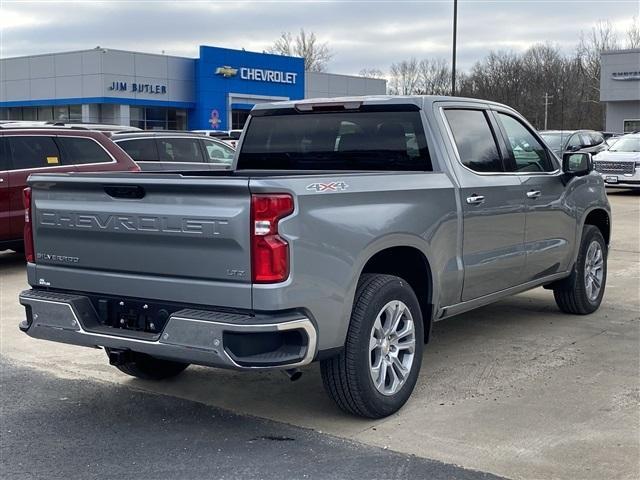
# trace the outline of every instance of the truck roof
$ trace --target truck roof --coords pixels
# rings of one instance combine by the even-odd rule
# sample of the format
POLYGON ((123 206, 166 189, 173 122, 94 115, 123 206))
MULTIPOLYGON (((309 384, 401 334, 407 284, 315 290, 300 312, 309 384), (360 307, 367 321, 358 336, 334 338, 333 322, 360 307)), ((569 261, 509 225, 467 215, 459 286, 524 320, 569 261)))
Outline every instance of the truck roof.
POLYGON ((407 105, 413 104, 420 108, 424 108, 436 102, 447 101, 460 101, 478 103, 486 105, 500 106, 506 108, 511 108, 499 103, 491 101, 473 98, 429 95, 414 95, 410 96, 390 95, 371 95, 367 96, 355 96, 324 98, 318 98, 299 100, 292 100, 264 103, 256 104, 252 110, 256 111, 287 108, 294 108, 308 105, 310 110, 311 106, 320 105, 331 105, 350 104, 373 105, 407 105))

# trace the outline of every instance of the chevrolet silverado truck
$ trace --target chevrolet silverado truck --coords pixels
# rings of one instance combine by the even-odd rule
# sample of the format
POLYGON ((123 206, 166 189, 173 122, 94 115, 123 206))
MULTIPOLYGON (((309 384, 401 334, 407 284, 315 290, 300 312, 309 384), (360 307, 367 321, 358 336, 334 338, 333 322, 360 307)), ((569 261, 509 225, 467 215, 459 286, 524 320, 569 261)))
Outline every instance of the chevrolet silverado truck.
POLYGON ((25 193, 26 217, 25 235, 29 289, 19 296, 27 315, 19 327, 33 338, 106 349, 110 363, 128 375, 157 380, 175 376, 192 364, 243 370, 280 368, 296 378, 300 367, 318 360, 326 392, 345 412, 377 419, 399 410, 414 389, 433 323, 541 285, 553 291, 559 309, 570 314, 589 314, 599 308, 605 289, 611 214, 602 177, 593 171, 590 153, 567 153, 561 162, 520 114, 504 105, 478 100, 447 97, 356 97, 339 99, 292 101, 254 106, 230 171, 32 175, 25 193))

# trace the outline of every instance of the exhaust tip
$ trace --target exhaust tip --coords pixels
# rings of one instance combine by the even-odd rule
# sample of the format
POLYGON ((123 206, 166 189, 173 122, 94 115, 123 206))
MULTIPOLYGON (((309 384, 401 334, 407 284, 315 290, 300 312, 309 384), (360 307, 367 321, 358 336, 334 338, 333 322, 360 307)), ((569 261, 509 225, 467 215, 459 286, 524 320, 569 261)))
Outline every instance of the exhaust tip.
POLYGON ((302 372, 298 369, 287 369, 282 371, 292 382, 296 381, 300 379, 302 375, 302 372))

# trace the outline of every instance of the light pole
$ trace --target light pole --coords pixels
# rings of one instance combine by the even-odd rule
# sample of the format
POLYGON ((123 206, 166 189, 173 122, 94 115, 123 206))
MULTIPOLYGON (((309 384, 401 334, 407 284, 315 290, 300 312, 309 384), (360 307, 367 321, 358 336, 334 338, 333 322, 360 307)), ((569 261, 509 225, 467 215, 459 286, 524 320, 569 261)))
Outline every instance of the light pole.
POLYGON ((544 105, 545 108, 544 113, 544 130, 547 130, 548 110, 548 106, 550 105, 549 99, 553 98, 554 97, 547 94, 549 93, 545 92, 544 97, 545 102, 544 105))
POLYGON ((456 53, 457 31, 457 0, 453 0, 454 2, 453 19, 453 37, 452 60, 452 66, 451 89, 451 95, 455 97, 456 87, 456 53))

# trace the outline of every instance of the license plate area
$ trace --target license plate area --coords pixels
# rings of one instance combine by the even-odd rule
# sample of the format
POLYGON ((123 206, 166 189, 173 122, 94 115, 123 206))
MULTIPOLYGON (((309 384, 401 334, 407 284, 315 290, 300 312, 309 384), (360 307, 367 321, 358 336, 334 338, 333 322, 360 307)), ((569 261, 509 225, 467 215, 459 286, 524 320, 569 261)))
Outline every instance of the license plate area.
POLYGON ((618 176, 608 175, 606 175, 605 178, 605 182, 608 183, 618 183, 618 176))
POLYGON ((179 308, 166 305, 136 300, 105 298, 93 298, 92 302, 97 313, 101 325, 126 330, 141 332, 157 333, 162 331, 171 314, 179 308))

